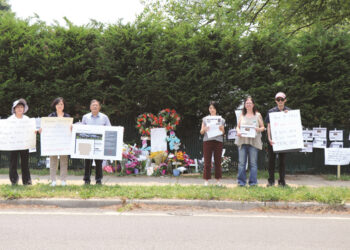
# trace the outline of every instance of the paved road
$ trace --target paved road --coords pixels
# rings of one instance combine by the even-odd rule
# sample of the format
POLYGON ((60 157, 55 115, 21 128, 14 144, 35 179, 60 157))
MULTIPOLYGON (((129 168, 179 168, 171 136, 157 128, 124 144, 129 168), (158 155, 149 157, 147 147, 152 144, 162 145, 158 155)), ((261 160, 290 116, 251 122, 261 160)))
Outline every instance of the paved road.
MULTIPOLYGON (((187 185, 203 185, 203 180, 197 177, 193 178, 189 177, 182 177, 178 178, 174 177, 159 177, 137 176, 129 176, 119 177, 111 175, 106 175, 103 179, 103 184, 108 185, 113 185, 117 184, 124 185, 170 185, 174 184, 187 185)), ((331 181, 325 180, 322 176, 312 175, 287 175, 286 178, 287 183, 291 186, 310 186, 314 187, 329 186, 339 186, 350 187, 350 181, 331 181)), ((83 176, 68 176, 68 185, 83 185, 83 176)), ((49 184, 49 176, 40 176, 32 175, 32 180, 34 184, 39 183, 49 184)), ((237 186, 236 178, 232 177, 232 178, 222 180, 223 185, 229 187, 233 187, 237 186)), ((8 175, 0 175, 0 184, 10 184, 8 175)), ((266 186, 267 180, 265 179, 259 179, 258 182, 260 186, 266 186)), ((215 180, 211 180, 210 184, 215 184, 215 180)), ((58 181, 58 185, 61 183, 58 181)), ((91 178, 94 180, 94 177, 91 178)))
POLYGON ((184 213, 178 212, 134 212, 118 213, 111 210, 81 210, 59 209, 2 209, 0 213, 0 249, 120 249, 275 249, 349 249, 350 243, 349 231, 350 225, 350 216, 320 215, 299 215, 255 213, 217 213, 195 212, 184 213))

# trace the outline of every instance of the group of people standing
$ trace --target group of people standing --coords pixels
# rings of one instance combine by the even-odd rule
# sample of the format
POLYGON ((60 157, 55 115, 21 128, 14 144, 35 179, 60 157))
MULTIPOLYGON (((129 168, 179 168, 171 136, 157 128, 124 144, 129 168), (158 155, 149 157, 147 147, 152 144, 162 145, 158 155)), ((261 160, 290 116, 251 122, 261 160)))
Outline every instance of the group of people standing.
MULTIPOLYGON (((10 152, 10 168, 9 175, 12 185, 17 185, 19 177, 17 172, 18 160, 18 155, 20 155, 21 161, 22 181, 23 185, 31 185, 32 183, 28 164, 29 158, 29 148, 24 150, 16 150, 10 152)), ((90 113, 83 115, 82 124, 89 125, 111 126, 108 116, 100 112, 101 106, 100 102, 95 99, 90 102, 90 113)), ((60 166, 60 171, 61 185, 65 187, 66 183, 68 164, 68 155, 62 155, 58 156, 50 156, 50 172, 51 186, 56 186, 56 174, 59 163, 60 166)), ((103 174, 102 169, 102 160, 95 160, 85 159, 85 170, 83 179, 85 184, 89 185, 91 181, 91 168, 94 162, 95 163, 96 173, 95 179, 97 185, 102 183, 103 174)), ((29 108, 26 101, 23 99, 19 99, 14 102, 12 106, 12 115, 7 119, 29 119, 29 117, 25 115, 29 108)), ((54 111, 47 116, 49 117, 70 117, 70 114, 64 112, 65 102, 62 97, 58 97, 52 102, 51 106, 54 111)), ((39 129, 39 133, 41 133, 43 129, 39 129)))
MULTIPOLYGON (((250 166, 250 172, 248 184, 255 187, 258 183, 257 179, 258 159, 258 153, 262 148, 261 134, 265 129, 264 121, 261 115, 258 111, 255 105, 254 100, 250 95, 244 100, 242 112, 237 122, 237 138, 235 142, 238 147, 238 170, 237 181, 239 186, 245 186, 247 182, 246 173, 247 158, 250 166), (242 136, 242 132, 241 129, 243 125, 255 127, 256 132, 254 138, 242 136)), ((220 118, 221 124, 218 126, 223 135, 208 138, 208 131, 211 129, 207 122, 210 117, 218 115, 218 105, 214 102, 210 102, 209 107, 209 115, 203 118, 200 133, 204 135, 203 140, 204 171, 203 173, 204 185, 207 186, 208 182, 211 178, 212 156, 214 160, 216 185, 221 185, 220 181, 222 176, 221 160, 222 156, 225 120, 220 118)), ((268 111, 265 121, 267 125, 268 147, 268 158, 269 156, 268 170, 269 176, 267 186, 275 186, 275 178, 274 174, 275 170, 275 162, 277 153, 274 152, 272 147, 274 143, 271 137, 270 119, 269 114, 273 112, 288 112, 289 108, 285 106, 287 99, 285 93, 279 91, 275 96, 276 106, 268 111)), ((279 163, 279 176, 278 185, 282 186, 286 186, 285 175, 285 153, 278 153, 279 163)))
MULTIPOLYGON (((235 143, 238 147, 238 172, 237 181, 239 186, 245 186, 247 182, 246 177, 246 165, 248 160, 250 168, 249 185, 253 186, 257 185, 258 153, 262 148, 261 134, 265 129, 263 118, 256 108, 253 98, 250 96, 244 100, 244 105, 240 116, 237 123, 237 138, 235 143), (242 136, 241 129, 243 125, 254 126, 256 132, 254 138, 242 136)), ((214 160, 216 185, 221 185, 220 181, 222 177, 221 161, 223 146, 223 137, 225 133, 225 119, 219 118, 219 129, 222 134, 211 137, 207 136, 210 129, 208 122, 211 116, 218 116, 218 108, 215 102, 209 103, 209 115, 203 118, 200 132, 203 136, 204 172, 203 170, 204 185, 208 185, 208 182, 211 178, 212 156, 214 160)), ((286 96, 282 91, 275 95, 276 106, 268 111, 265 121, 267 125, 268 147, 269 164, 268 169, 269 175, 267 187, 275 185, 275 178, 274 178, 276 154, 273 150, 272 146, 274 143, 271 137, 270 119, 269 114, 273 112, 288 112, 289 108, 285 106, 286 96)), ((29 149, 24 150, 16 150, 10 152, 10 168, 9 175, 12 185, 17 185, 19 177, 17 172, 18 156, 20 154, 21 161, 22 179, 23 185, 31 185, 32 183, 28 164, 29 156, 29 149)), ((95 99, 90 102, 90 113, 83 115, 82 124, 88 125, 111 126, 108 116, 100 112, 101 106, 100 102, 95 99)), ((50 156, 50 177, 52 186, 56 186, 56 174, 59 163, 60 165, 60 174, 62 187, 66 185, 68 162, 68 155, 50 156)), ((84 184, 89 185, 91 181, 91 168, 95 163, 96 169, 96 174, 95 179, 97 185, 102 183, 103 174, 102 169, 102 160, 95 160, 85 159, 84 184)), ((14 102, 12 106, 12 115, 7 119, 30 119, 25 114, 29 109, 25 99, 19 99, 14 102)), ((47 116, 49 117, 70 117, 70 114, 64 112, 65 102, 62 97, 58 97, 52 102, 51 106, 54 111, 47 116)), ((279 177, 278 184, 282 186, 286 186, 285 177, 285 153, 279 153, 279 177)), ((41 128, 38 133, 41 133, 41 128)))

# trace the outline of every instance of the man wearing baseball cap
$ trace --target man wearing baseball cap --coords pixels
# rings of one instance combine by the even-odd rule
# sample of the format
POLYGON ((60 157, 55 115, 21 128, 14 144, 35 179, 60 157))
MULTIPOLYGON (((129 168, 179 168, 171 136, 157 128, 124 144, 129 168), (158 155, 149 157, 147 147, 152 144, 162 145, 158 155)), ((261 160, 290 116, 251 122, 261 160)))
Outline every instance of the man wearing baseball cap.
MULTIPOLYGON (((288 112, 289 108, 285 106, 286 101, 287 101, 285 93, 282 92, 278 92, 275 96, 275 101, 277 105, 273 108, 269 110, 267 115, 265 119, 265 121, 267 124, 268 143, 268 150, 269 162, 268 169, 269 175, 268 182, 267 186, 274 186, 275 182, 274 174, 275 170, 275 166, 276 154, 278 154, 273 151, 272 145, 275 143, 272 141, 271 134, 270 119, 269 114, 273 112, 288 112)), ((285 153, 278 153, 279 163, 279 177, 278 184, 283 187, 286 186, 285 177, 285 153)))

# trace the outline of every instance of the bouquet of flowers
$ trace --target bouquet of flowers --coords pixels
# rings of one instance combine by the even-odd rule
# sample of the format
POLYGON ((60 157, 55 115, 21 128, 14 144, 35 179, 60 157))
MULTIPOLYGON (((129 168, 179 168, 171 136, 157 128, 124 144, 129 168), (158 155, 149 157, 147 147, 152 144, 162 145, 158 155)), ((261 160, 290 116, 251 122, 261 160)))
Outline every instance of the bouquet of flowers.
POLYGON ((141 150, 140 150, 135 146, 128 145, 124 145, 123 154, 122 152, 123 161, 122 161, 124 164, 125 170, 127 174, 138 173, 141 165, 141 163, 138 159, 139 155, 141 154, 141 150))
POLYGON ((160 111, 158 115, 158 122, 160 127, 162 127, 166 128, 167 131, 176 130, 176 126, 179 125, 180 119, 181 119, 174 109, 171 110, 168 108, 160 111))
POLYGON ((222 157, 221 166, 223 171, 229 171, 229 168, 231 164, 231 157, 227 156, 223 156, 225 157, 222 157))

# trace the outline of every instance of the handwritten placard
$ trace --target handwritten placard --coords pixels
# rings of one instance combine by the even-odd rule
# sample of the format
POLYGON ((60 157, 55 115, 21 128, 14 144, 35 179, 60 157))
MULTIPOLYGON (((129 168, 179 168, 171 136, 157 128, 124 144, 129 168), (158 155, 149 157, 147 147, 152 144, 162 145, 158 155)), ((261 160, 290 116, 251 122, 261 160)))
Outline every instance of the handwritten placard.
POLYGON ((325 148, 324 153, 325 151, 325 165, 348 165, 350 162, 350 148, 325 148))
POLYGON ((228 137, 229 141, 231 139, 237 139, 237 132, 235 128, 234 129, 230 129, 228 132, 228 137))
POLYGON ((0 150, 6 151, 21 150, 31 149, 36 147, 36 136, 35 132, 36 128, 36 123, 34 118, 29 119, 6 119, 0 120, 0 150))
POLYGON ((272 137, 272 141, 274 142, 273 146, 273 150, 276 152, 281 151, 298 150, 302 149, 304 144, 303 140, 302 127, 301 121, 300 110, 292 110, 287 112, 274 112, 269 114, 270 118, 271 133, 272 137))
POLYGON ((151 152, 164 151, 168 150, 167 149, 167 143, 166 136, 167 138, 166 129, 164 128, 154 128, 152 129, 151 130, 151 152))
POLYGON ((42 130, 40 138, 41 140, 41 156, 64 155, 69 155, 71 152, 71 137, 72 135, 71 130, 71 126, 73 122, 73 118, 65 117, 42 117, 41 120, 41 126, 42 130))

